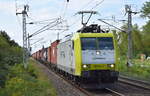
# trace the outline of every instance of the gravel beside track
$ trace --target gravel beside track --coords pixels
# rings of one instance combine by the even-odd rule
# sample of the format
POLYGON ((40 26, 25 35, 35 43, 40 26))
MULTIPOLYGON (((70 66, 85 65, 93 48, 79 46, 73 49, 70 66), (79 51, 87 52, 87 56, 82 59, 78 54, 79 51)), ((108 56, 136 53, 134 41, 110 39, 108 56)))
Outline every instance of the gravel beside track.
POLYGON ((39 63, 36 65, 42 70, 43 74, 44 74, 48 77, 49 81, 50 79, 56 89, 57 93, 57 96, 88 96, 86 95, 79 90, 75 88, 75 87, 65 81, 60 77, 53 72, 51 71, 45 66, 39 63))

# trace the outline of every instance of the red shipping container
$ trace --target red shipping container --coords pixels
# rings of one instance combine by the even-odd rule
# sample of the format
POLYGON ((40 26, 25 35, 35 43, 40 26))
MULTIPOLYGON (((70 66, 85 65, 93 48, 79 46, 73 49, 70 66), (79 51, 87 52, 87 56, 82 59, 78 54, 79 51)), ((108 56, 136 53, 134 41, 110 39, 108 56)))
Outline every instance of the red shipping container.
POLYGON ((36 59, 38 59, 39 55, 38 54, 39 52, 37 50, 36 55, 36 59))
POLYGON ((51 59, 50 55, 51 51, 51 47, 47 47, 49 48, 46 50, 48 50, 47 61, 50 62, 52 61, 50 61, 51 59))
POLYGON ((37 51, 37 59, 40 60, 40 51, 41 50, 37 51))
POLYGON ((46 56, 47 52, 46 54, 47 48, 44 48, 44 46, 41 50, 40 54, 40 58, 43 62, 44 61, 46 60, 46 56))
POLYGON ((32 56, 35 60, 36 57, 36 55, 35 57, 36 53, 33 53, 32 56))
POLYGON ((36 59, 36 51, 34 54, 34 59, 36 59))
POLYGON ((44 59, 44 46, 40 51, 40 59, 41 61, 43 57, 44 59))
POLYGON ((35 57, 36 60, 37 58, 37 52, 34 54, 36 54, 35 57))
POLYGON ((57 45, 58 45, 60 40, 57 40, 52 43, 51 44, 51 45, 48 49, 48 61, 52 64, 57 64, 57 45))

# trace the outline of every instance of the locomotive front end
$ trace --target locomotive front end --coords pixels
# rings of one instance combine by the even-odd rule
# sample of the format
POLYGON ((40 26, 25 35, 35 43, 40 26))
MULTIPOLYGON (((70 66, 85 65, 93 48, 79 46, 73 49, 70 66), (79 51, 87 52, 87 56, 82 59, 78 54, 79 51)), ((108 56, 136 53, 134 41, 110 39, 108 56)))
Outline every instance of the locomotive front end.
POLYGON ((76 54, 76 61, 79 62, 80 62, 81 76, 83 82, 87 82, 90 83, 88 81, 96 83, 96 82, 103 83, 115 83, 118 79, 118 74, 119 74, 117 70, 117 63, 116 44, 112 33, 79 33, 79 40, 75 40, 76 44, 78 47, 78 48, 75 48, 77 53, 82 53, 80 54, 76 54), (80 47, 79 47, 79 43, 80 43, 80 47), (77 44, 78 41, 78 45, 77 44))

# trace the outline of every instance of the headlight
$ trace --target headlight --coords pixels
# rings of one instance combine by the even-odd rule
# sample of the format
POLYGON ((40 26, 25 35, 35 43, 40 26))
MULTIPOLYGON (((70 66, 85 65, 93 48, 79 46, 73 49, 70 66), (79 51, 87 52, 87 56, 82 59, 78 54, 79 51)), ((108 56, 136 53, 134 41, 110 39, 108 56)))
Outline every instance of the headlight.
POLYGON ((107 65, 112 68, 115 67, 115 66, 116 65, 112 64, 107 65))
POLYGON ((114 64, 112 64, 109 66, 113 68, 114 66, 114 64))
POLYGON ((83 68, 87 68, 87 65, 83 65, 83 68))
POLYGON ((99 55, 100 53, 100 51, 96 51, 96 54, 99 55))

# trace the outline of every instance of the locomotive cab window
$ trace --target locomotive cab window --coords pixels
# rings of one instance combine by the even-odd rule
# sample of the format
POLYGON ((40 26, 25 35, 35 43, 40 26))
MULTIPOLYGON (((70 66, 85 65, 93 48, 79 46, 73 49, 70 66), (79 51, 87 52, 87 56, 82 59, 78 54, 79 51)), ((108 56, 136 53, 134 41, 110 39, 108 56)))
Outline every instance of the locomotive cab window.
POLYGON ((82 39, 81 37, 81 42, 82 50, 113 50, 114 49, 113 42, 113 38, 111 37, 103 37, 93 38, 87 37, 83 37, 82 39))
POLYGON ((81 42, 82 50, 96 50, 96 38, 93 38, 87 37, 85 38, 81 38, 81 42))
POLYGON ((100 37, 102 38, 98 38, 98 48, 101 50, 113 50, 114 49, 113 42, 113 38, 111 37, 100 37))

